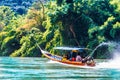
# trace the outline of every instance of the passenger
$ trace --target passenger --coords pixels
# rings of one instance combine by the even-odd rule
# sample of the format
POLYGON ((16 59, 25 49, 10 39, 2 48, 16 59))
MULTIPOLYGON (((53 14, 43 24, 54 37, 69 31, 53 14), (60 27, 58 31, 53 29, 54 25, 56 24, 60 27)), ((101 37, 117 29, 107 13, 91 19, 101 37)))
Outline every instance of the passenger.
POLYGON ((65 54, 62 59, 62 61, 63 61, 67 60, 67 56, 65 54))
POLYGON ((79 50, 72 50, 71 55, 70 61, 71 60, 72 61, 76 61, 76 55, 78 51, 79 50))
POLYGON ((82 57, 78 54, 76 58, 76 61, 79 61, 77 62, 82 61, 82 57))
POLYGON ((68 61, 71 57, 71 55, 68 51, 66 54, 68 61))

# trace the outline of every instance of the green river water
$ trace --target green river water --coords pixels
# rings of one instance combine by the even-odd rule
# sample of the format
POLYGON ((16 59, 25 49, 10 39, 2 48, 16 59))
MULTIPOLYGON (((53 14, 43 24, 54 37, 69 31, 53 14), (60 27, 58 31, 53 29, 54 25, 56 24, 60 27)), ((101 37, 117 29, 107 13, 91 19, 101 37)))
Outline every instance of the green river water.
POLYGON ((82 68, 79 67, 69 66, 57 63, 58 62, 51 61, 46 58, 18 58, 4 57, 0 57, 0 80, 120 80, 120 63, 112 63, 115 61, 107 62, 103 60, 96 60, 96 67, 92 68, 88 67, 82 68))

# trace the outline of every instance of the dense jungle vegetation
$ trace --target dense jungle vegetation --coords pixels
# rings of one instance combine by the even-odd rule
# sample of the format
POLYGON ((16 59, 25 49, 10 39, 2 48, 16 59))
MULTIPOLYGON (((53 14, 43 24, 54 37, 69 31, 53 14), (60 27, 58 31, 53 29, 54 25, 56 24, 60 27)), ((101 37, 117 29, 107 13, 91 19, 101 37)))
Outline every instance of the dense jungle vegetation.
MULTIPOLYGON (((98 45, 103 42, 112 41, 119 41, 120 39, 120 1, 118 0, 51 0, 45 3, 45 4, 39 0, 38 1, 38 2, 33 3, 31 7, 28 9, 26 13, 22 15, 15 12, 10 8, 12 7, 4 6, 0 6, 0 56, 24 57, 37 57, 41 56, 40 50, 39 49, 36 44, 36 42, 44 49, 49 50, 47 51, 53 52, 53 47, 60 46, 84 47, 86 47, 92 49, 93 49, 98 45)), ((99 51, 100 52, 93 57, 98 58, 106 58, 108 54, 104 53, 102 53, 99 51)))

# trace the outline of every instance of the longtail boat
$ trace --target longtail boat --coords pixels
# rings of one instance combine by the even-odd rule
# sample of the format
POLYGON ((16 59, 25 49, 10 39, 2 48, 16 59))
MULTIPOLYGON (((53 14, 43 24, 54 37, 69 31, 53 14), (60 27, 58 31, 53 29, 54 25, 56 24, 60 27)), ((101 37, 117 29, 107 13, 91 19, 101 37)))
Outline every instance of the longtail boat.
MULTIPOLYGON (((80 66, 85 66, 94 67, 95 66, 95 62, 92 58, 88 57, 83 58, 81 61, 77 61, 73 60, 75 61, 65 58, 67 59, 63 58, 65 57, 63 56, 52 54, 50 52, 43 50, 40 48, 42 54, 49 59, 55 61, 69 65, 80 66)), ((86 50, 86 48, 77 48, 63 47, 56 47, 53 49, 64 50, 71 51, 75 51, 86 50)), ((76 53, 71 53, 74 54, 76 53)), ((65 54, 65 53, 64 52, 64 54, 65 54)))

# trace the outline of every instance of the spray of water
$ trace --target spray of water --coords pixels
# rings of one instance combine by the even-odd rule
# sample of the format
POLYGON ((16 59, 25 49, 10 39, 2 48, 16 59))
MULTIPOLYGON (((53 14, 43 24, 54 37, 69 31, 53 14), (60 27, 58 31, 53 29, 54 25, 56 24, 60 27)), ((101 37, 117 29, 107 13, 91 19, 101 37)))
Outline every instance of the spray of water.
POLYGON ((112 59, 108 60, 109 61, 102 62, 97 64, 96 68, 111 68, 120 69, 120 63, 119 65, 120 59, 120 44, 118 43, 113 42, 109 42, 107 45, 111 46, 112 43, 112 49, 110 54, 114 55, 113 56, 112 59))
POLYGON ((92 56, 93 56, 96 50, 100 47, 104 46, 108 46, 112 43, 106 42, 104 42, 100 44, 92 51, 93 52, 89 55, 92 56))

